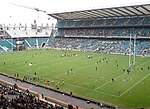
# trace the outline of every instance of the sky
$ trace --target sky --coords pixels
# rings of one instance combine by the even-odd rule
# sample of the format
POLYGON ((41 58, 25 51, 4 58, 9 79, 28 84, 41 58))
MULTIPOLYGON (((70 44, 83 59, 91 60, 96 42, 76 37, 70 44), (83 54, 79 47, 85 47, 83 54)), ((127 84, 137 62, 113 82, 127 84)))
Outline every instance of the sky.
POLYGON ((54 22, 55 24, 56 20, 46 15, 49 13, 56 13, 72 11, 84 10, 91 9, 97 9, 110 7, 125 6, 139 4, 143 4, 150 3, 150 0, 1 0, 0 7, 0 24, 4 24, 7 25, 11 24, 12 25, 16 23, 17 24, 22 23, 20 24, 24 24, 31 25, 29 24, 33 23, 34 19, 36 19, 38 24, 40 25, 42 23, 46 25, 46 23, 50 23, 50 24, 54 22), (43 10, 48 12, 46 13, 38 12, 32 9, 25 8, 23 7, 36 8, 43 10), (24 6, 25 7, 15 6, 18 5, 24 6), (17 5, 12 5, 15 4, 17 5))

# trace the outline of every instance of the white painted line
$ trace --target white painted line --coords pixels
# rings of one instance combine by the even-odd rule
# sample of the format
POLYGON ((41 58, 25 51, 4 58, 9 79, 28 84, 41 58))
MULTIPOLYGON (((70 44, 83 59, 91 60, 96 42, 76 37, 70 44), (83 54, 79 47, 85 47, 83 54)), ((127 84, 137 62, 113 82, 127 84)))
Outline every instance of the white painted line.
MULTIPOLYGON (((94 89, 94 91, 95 91, 100 88, 112 82, 112 80, 109 81, 101 85, 94 89)), ((127 74, 128 73, 125 73, 121 75, 113 79, 115 79, 115 80, 127 74)))
MULTIPOLYGON (((95 90, 99 89, 99 88, 104 86, 113 81, 111 81, 111 80, 107 82, 102 85, 101 85, 98 87, 93 90, 95 90)), ((135 69, 143 65, 144 64, 148 63, 150 60, 147 61, 141 64, 136 67, 135 68, 135 69)), ((121 75, 114 79, 117 79, 125 75, 126 74, 128 73, 125 73, 121 75)))
POLYGON ((119 96, 107 93, 98 91, 95 91, 91 89, 87 88, 84 87, 84 88, 80 86, 75 85, 67 83, 63 83, 69 85, 73 87, 77 87, 81 89, 92 91, 94 92, 103 94, 115 97, 119 97, 119 96))
POLYGON ((142 81, 147 78, 150 74, 150 73, 145 76, 140 80, 128 89, 119 96, 121 97, 122 96, 134 87, 142 81))

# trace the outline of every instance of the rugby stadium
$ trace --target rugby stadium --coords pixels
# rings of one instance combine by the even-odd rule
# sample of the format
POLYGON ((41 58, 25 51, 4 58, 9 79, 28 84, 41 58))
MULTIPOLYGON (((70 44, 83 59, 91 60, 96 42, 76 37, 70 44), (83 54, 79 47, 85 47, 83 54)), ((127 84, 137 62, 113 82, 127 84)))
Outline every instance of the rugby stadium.
POLYGON ((55 13, 48 13, 49 16, 57 20, 57 24, 55 25, 38 26, 35 19, 29 28, 25 25, 12 26, 0 24, 0 89, 1 96, 0 103, 2 109, 7 109, 3 107, 8 107, 8 109, 84 109, 119 109, 123 108, 146 109, 150 108, 150 4, 142 4, 138 5, 133 5, 116 7, 95 9, 69 12, 55 13), (29 103, 32 95, 36 96, 37 94, 42 96, 41 101, 32 100, 32 104, 29 103), (12 92, 18 99, 13 101, 7 100, 9 97, 9 93, 11 93, 10 97, 12 100, 12 92), (30 99, 28 98, 23 99, 25 91, 27 94, 32 94, 30 99), (16 102, 15 108, 11 108, 15 103, 16 102), (24 101, 24 104, 20 103, 24 101))

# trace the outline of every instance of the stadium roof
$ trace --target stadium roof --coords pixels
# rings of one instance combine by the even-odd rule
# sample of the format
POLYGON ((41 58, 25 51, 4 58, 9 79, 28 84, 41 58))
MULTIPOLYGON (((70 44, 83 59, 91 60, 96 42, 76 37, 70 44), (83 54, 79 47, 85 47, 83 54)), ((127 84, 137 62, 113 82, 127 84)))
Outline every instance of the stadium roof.
POLYGON ((86 10, 82 11, 66 12, 61 13, 47 14, 59 20, 63 20, 76 19, 85 19, 100 18, 104 18, 119 17, 135 16, 149 16, 150 14, 150 4, 143 4, 141 5, 136 5, 130 6, 118 7, 106 8, 98 9, 86 10))

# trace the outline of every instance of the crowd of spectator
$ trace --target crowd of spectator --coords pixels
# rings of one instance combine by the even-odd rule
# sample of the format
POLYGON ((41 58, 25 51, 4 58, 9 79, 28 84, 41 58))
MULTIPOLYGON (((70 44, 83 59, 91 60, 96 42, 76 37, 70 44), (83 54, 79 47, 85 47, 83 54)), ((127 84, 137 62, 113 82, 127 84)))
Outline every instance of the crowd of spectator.
POLYGON ((101 37, 105 36, 106 37, 113 36, 117 36, 119 37, 124 36, 129 37, 130 35, 134 36, 135 35, 138 37, 150 37, 150 27, 149 29, 150 21, 150 17, 128 17, 126 18, 102 18, 96 19, 72 20, 58 20, 57 26, 58 28, 57 36, 78 37, 84 37, 88 36, 93 37, 91 36, 97 37, 101 37))
POLYGON ((89 27, 104 26, 132 26, 135 25, 133 26, 137 25, 135 26, 139 25, 137 26, 141 25, 139 26, 143 25, 141 26, 145 25, 149 25, 150 23, 150 17, 128 17, 126 18, 103 18, 91 20, 92 19, 86 20, 59 20, 57 26, 58 27, 84 27, 88 26, 89 27))
MULTIPOLYGON (((107 40, 91 39, 85 39, 69 38, 54 38, 56 39, 52 40, 51 47, 54 48, 68 49, 72 50, 87 51, 96 52, 111 53, 124 54, 128 54, 129 52, 130 45, 130 41, 126 40, 107 40)), ((137 41, 136 44, 136 54, 138 55, 142 55, 144 50, 149 50, 149 44, 150 42, 148 41, 137 41)), ((134 44, 132 41, 132 48, 134 44)), ((133 48, 132 49, 133 51, 133 48)))
MULTIPOLYGON (((69 38, 71 37, 65 38, 61 38, 57 37, 59 38, 49 38, 49 41, 47 45, 45 46, 52 48, 56 48, 72 50, 85 51, 97 52, 112 53, 121 53, 128 54, 129 50, 130 41, 129 40, 121 39, 123 40, 109 39, 102 39, 94 38, 96 39, 88 38, 69 38)), ((142 55, 144 51, 146 51, 144 52, 150 51, 149 45, 150 47, 150 41, 148 40, 137 40, 136 43, 136 48, 135 48, 137 56, 138 55, 142 55)), ((29 43, 30 43, 31 47, 31 48, 35 48, 35 46, 37 38, 30 38, 25 40, 29 43)), ((1 45, 6 47, 10 49, 8 50, 12 50, 12 47, 8 41, 4 40, 5 41, 0 40, 1 45)), ((39 45, 40 45, 48 40, 48 38, 44 39, 41 38, 37 39, 41 41, 39 41, 39 45)), ((132 45, 134 45, 133 39, 132 41, 132 45)), ((25 46, 28 47, 28 46, 25 42, 25 46)), ((0 47, 0 51, 2 50, 0 47)), ((149 52, 148 53, 149 55, 149 52)))
POLYGON ((37 97, 38 95, 31 94, 30 95, 29 90, 24 91, 24 92, 17 89, 17 85, 16 83, 13 87, 11 86, 5 85, 4 87, 1 83, 0 85, 0 109, 65 109, 64 107, 54 104, 42 101, 38 98, 37 97))
MULTIPOLYGON (((80 107, 71 105, 70 103, 65 107, 58 105, 57 104, 46 101, 47 98, 46 97, 44 101, 39 98, 44 98, 44 95, 40 95, 39 93, 35 94, 30 92, 28 89, 24 91, 20 90, 19 86, 16 84, 15 83, 12 87, 12 85, 7 85, 9 84, 3 82, 1 83, 0 84, 0 109, 83 109, 80 107)), ((70 97, 74 97, 80 99, 81 99, 87 102, 87 104, 94 103, 94 104, 99 106, 102 109, 116 109, 116 108, 100 102, 101 103, 93 101, 92 101, 79 97, 72 96, 70 97)), ((93 109, 95 108, 91 108, 89 109, 93 109)), ((5 76, 7 76, 6 74, 5 76)), ((13 78, 12 76, 11 78, 13 78)))
POLYGON ((78 29, 74 28, 76 29, 62 29, 58 30, 57 36, 73 37, 71 36, 76 37, 90 37, 88 36, 93 37, 91 36, 98 37, 104 37, 102 36, 106 37, 115 36, 113 37, 117 36, 121 38, 122 36, 129 37, 130 37, 130 35, 134 36, 135 35, 138 37, 150 37, 150 28, 146 28, 142 27, 144 28, 97 28, 81 29, 83 28, 78 29))

